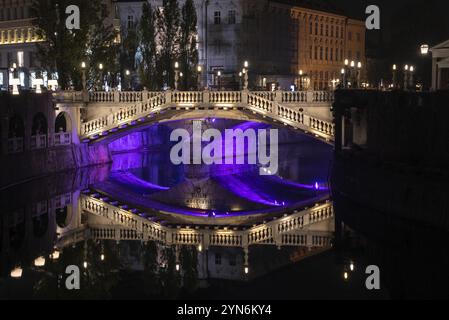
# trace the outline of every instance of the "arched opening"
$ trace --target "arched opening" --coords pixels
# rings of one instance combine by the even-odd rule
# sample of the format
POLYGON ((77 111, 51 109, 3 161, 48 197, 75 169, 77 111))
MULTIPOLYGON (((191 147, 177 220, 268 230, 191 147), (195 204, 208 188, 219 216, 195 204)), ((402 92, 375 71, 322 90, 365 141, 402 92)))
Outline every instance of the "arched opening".
POLYGON ((26 229, 25 224, 25 212, 23 209, 15 212, 9 215, 9 235, 10 247, 17 251, 18 251, 24 242, 26 229))
POLYGON ((68 114, 64 112, 60 112, 56 118, 55 123, 55 131, 54 142, 55 146, 68 145, 70 145, 72 141, 71 136, 71 120, 68 114))
POLYGON ((47 142, 48 126, 46 117, 41 113, 39 113, 34 116, 33 121, 32 129, 31 144, 31 149, 39 149, 44 148, 47 146, 47 142))
POLYGON ((16 115, 11 118, 9 122, 8 145, 8 153, 16 153, 23 152, 24 148, 24 142, 25 130, 23 121, 21 117, 16 115))
POLYGON ((47 231, 48 227, 49 218, 48 211, 44 213, 40 214, 33 217, 33 233, 36 238, 40 238, 44 236, 47 231))
POLYGON ((69 223, 68 218, 68 208, 67 206, 63 208, 56 209, 56 221, 57 225, 61 228, 65 228, 67 227, 69 223))

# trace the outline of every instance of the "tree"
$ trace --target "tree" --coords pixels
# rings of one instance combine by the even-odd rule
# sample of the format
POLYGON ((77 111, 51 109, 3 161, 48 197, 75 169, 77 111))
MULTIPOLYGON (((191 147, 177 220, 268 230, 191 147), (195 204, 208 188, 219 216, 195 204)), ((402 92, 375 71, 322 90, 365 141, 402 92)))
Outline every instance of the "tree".
POLYGON ((139 68, 140 77, 143 86, 150 90, 155 90, 159 89, 157 79, 161 77, 157 77, 156 66, 157 61, 156 40, 155 14, 150 4, 146 2, 143 4, 142 17, 139 26, 139 33, 140 47, 142 55, 142 62, 139 68))
POLYGON ((93 15, 91 28, 89 30, 86 47, 87 47, 86 54, 87 61, 89 62, 90 85, 92 85, 98 81, 102 77, 107 77, 110 85, 114 87, 118 84, 117 76, 119 72, 117 60, 119 47, 116 42, 117 34, 112 24, 106 24, 109 14, 108 7, 99 1, 93 1, 92 8, 97 14, 93 15), (100 63, 104 67, 103 71, 99 71, 98 67, 100 63))
MULTIPOLYGON (((122 41, 120 53, 120 66, 122 67, 121 74, 121 78, 126 79, 125 71, 128 70, 131 72, 136 70, 135 65, 135 60, 138 46, 139 42, 139 38, 135 29, 128 29, 128 32, 122 36, 122 41)), ((131 86, 129 82, 130 78, 125 81, 130 88, 131 86)))
POLYGON ((178 2, 177 0, 163 0, 163 9, 158 11, 157 19, 158 35, 161 48, 157 66, 158 74, 162 76, 159 80, 160 84, 166 84, 171 87, 174 87, 174 72, 175 74, 174 66, 175 62, 178 58, 179 54, 180 19, 180 12, 178 2))
POLYGON ((197 78, 196 70, 198 63, 197 36, 197 15, 193 0, 187 0, 182 8, 181 36, 180 39, 180 53, 181 69, 184 75, 182 82, 182 87, 185 89, 189 89, 196 86, 197 78))
POLYGON ((32 14, 37 18, 33 21, 38 28, 37 35, 46 41, 38 43, 38 58, 43 69, 51 73, 57 73, 59 84, 62 89, 69 89, 72 85, 79 90, 82 86, 80 65, 82 61, 86 61, 91 67, 89 77, 98 77, 98 70, 94 71, 95 59, 104 59, 106 65, 115 58, 114 41, 115 36, 112 25, 104 25, 104 17, 108 15, 107 7, 102 5, 100 1, 74 0, 34 0, 31 9, 32 14), (70 30, 66 28, 65 21, 66 15, 65 10, 70 5, 77 5, 80 10, 80 29, 70 30))

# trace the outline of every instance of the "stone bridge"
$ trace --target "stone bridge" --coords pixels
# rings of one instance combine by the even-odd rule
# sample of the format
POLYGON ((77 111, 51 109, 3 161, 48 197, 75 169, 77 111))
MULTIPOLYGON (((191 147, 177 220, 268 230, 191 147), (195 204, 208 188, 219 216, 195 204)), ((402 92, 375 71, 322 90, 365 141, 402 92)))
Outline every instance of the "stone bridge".
POLYGON ((207 91, 203 91, 125 92, 114 91, 108 92, 65 92, 55 93, 53 97, 56 108, 70 108, 70 106, 83 106, 82 121, 78 123, 78 133, 80 142, 97 143, 107 138, 111 139, 138 127, 154 123, 158 123, 184 119, 221 118, 260 121, 288 126, 294 129, 302 131, 330 144, 334 141, 335 130, 331 110, 334 97, 333 92, 325 91, 299 91, 295 92, 285 91, 207 91))

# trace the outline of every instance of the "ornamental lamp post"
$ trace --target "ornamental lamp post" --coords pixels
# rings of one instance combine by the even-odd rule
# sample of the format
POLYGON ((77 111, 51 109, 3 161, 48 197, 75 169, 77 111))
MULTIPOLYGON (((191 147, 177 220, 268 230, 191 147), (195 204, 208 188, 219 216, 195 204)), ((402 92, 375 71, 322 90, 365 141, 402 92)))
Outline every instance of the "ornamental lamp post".
POLYGON ((83 61, 82 63, 81 61, 82 78, 82 83, 83 91, 84 93, 87 89, 87 85, 86 72, 86 63, 83 61))
POLYGON ((397 84, 397 66, 395 63, 392 68, 393 70, 393 81, 392 79, 393 83, 393 88, 396 88, 397 84))
POLYGON ((178 89, 179 75, 179 62, 175 62, 175 66, 174 64, 175 70, 175 91, 179 90, 178 89))
POLYGON ((102 63, 99 63, 98 67, 100 71, 100 86, 99 90, 101 91, 103 87, 104 83, 103 70, 104 67, 102 63))
POLYGON ((409 71, 409 88, 412 90, 416 89, 414 87, 414 74, 415 68, 414 66, 410 66, 409 71))
POLYGON ((404 90, 407 90, 408 86, 408 75, 409 67, 410 66, 406 65, 404 67, 404 90))
POLYGON ((127 69, 125 72, 125 83, 127 86, 127 90, 131 91, 131 81, 130 77, 131 73, 130 70, 127 69))
POLYGON ((203 66, 199 65, 197 67, 197 83, 198 91, 200 91, 202 86, 201 83, 202 85, 201 77, 202 79, 202 67, 203 66))
POLYGON ((361 78, 362 68, 362 64, 363 63, 359 62, 357 64, 357 87, 360 88, 361 86, 361 78))
POLYGON ((244 73, 244 90, 248 90, 249 82, 249 63, 250 62, 246 61, 244 63, 243 75, 244 73))
POLYGON ((354 84, 356 80, 355 77, 356 79, 356 72, 355 68, 356 66, 355 61, 351 61, 350 66, 350 75, 351 87, 355 85, 354 84))
POLYGON ((217 71, 217 79, 218 89, 220 92, 221 88, 221 79, 222 73, 219 69, 219 71, 217 71))
POLYGON ((304 87, 303 82, 303 70, 299 70, 299 87, 300 91, 303 91, 304 87))
POLYGON ((343 88, 346 88, 346 72, 345 68, 342 68, 341 70, 342 84, 343 88))

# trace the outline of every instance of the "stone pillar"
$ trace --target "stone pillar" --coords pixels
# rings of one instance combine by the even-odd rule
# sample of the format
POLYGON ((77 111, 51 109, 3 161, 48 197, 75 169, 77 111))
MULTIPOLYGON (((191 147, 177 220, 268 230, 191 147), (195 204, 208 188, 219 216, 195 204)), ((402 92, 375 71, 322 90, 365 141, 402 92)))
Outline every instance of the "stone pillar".
POLYGON ((437 90, 438 88, 438 69, 437 58, 433 58, 432 63, 432 90, 437 90))

